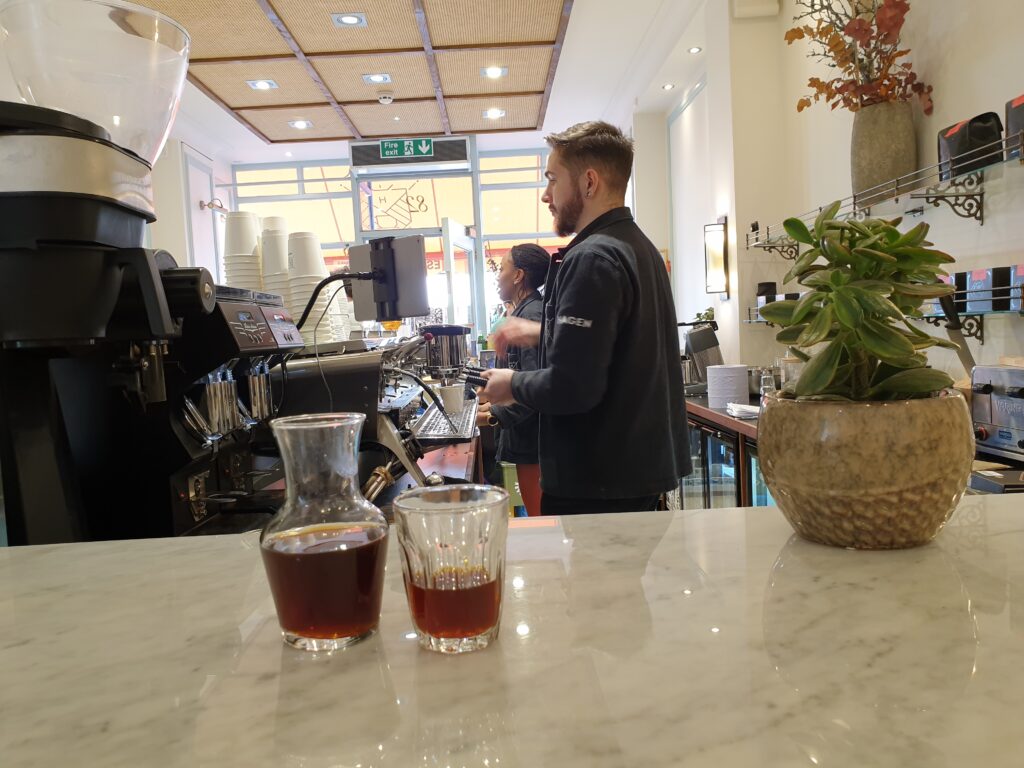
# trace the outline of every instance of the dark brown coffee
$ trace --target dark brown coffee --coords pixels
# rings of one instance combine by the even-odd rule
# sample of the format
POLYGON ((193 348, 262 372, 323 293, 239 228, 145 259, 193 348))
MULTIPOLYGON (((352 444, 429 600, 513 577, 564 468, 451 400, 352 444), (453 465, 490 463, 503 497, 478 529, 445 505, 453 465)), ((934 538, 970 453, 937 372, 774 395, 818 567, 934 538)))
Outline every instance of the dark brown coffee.
POLYGON ((361 637, 377 627, 380 616, 387 547, 387 526, 357 523, 353 524, 324 524, 290 530, 267 538, 262 542, 262 554, 280 625, 284 631, 304 637, 325 639, 361 637))
POLYGON ((422 587, 407 581, 406 586, 413 619, 418 629, 436 638, 453 639, 471 637, 482 634, 495 626, 499 618, 501 598, 501 582, 493 578, 483 569, 445 568, 435 573, 431 587, 422 587))

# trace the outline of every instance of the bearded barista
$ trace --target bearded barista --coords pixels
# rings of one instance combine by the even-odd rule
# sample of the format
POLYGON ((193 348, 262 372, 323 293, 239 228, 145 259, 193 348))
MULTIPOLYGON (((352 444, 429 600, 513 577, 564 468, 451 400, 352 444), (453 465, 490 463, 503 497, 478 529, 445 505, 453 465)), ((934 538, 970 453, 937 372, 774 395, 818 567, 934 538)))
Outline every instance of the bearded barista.
POLYGON ((541 469, 542 515, 646 510, 655 508, 660 494, 673 488, 691 471, 675 310, 668 275, 661 255, 636 224, 623 202, 633 160, 632 142, 611 124, 589 121, 545 138, 552 149, 548 159, 544 196, 559 235, 578 235, 553 258, 548 277, 542 323, 512 317, 494 334, 499 353, 507 346, 540 346, 539 367, 536 371, 491 370, 483 374, 489 380, 480 398, 497 406, 518 402, 539 413, 539 454, 541 469))

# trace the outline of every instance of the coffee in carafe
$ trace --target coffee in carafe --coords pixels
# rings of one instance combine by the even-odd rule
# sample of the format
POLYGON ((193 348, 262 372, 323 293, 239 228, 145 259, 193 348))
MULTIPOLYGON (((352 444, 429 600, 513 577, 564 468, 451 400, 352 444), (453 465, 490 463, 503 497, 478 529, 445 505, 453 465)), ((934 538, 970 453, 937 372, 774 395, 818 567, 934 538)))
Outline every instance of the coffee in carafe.
POLYGON ((362 496, 358 481, 357 450, 364 414, 322 414, 276 419, 271 424, 285 467, 287 493, 285 505, 260 535, 263 560, 285 642, 304 650, 335 650, 361 640, 376 630, 380 616, 389 528, 380 510, 362 496))

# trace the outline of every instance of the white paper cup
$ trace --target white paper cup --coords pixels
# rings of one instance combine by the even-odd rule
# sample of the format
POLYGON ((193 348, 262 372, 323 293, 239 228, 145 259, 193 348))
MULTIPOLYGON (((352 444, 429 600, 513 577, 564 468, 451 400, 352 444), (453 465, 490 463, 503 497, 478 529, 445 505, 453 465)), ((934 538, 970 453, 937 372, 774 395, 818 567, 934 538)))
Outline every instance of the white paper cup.
POLYGON ((288 253, 288 238, 286 233, 267 230, 263 230, 262 239, 262 268, 265 275, 287 272, 289 260, 288 253))
POLYGON ((243 212, 227 212, 225 222, 225 254, 237 254, 258 255, 259 234, 258 225, 258 219, 254 213, 241 211, 243 212))
POLYGON ((449 415, 456 415, 461 413, 464 406, 465 396, 465 386, 461 384, 453 385, 437 387, 438 393, 445 408, 449 415))
POLYGON ((279 216, 268 216, 261 219, 261 229, 266 231, 287 233, 287 226, 285 217, 279 216))
POLYGON ((321 249, 319 238, 315 233, 305 232, 289 234, 288 241, 288 259, 291 272, 296 275, 318 275, 326 277, 328 273, 321 249))

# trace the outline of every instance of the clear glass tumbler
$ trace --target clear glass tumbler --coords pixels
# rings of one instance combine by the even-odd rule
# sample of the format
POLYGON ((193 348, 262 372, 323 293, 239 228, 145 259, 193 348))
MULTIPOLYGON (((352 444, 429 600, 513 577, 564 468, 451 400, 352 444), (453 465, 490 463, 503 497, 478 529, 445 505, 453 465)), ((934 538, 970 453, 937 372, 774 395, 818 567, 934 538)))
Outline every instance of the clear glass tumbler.
POLYGON ((261 533, 261 547, 265 568, 285 642, 302 650, 325 651, 343 648, 374 633, 380 620, 389 527, 380 510, 361 496, 358 474, 358 443, 365 416, 358 412, 287 417, 270 421, 279 447, 286 475, 286 502, 261 533))
POLYGON ((508 522, 508 493, 501 488, 481 485, 450 485, 435 487, 418 487, 402 494, 394 500, 395 522, 402 559, 404 580, 413 622, 421 647, 445 653, 460 653, 484 648, 498 635, 504 579, 504 564, 508 522))

